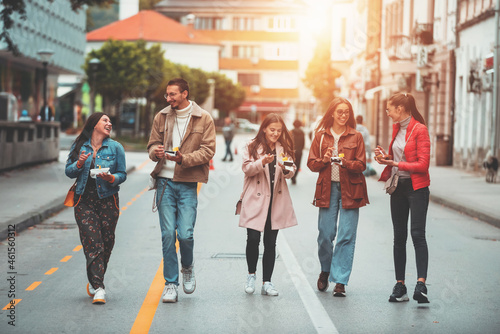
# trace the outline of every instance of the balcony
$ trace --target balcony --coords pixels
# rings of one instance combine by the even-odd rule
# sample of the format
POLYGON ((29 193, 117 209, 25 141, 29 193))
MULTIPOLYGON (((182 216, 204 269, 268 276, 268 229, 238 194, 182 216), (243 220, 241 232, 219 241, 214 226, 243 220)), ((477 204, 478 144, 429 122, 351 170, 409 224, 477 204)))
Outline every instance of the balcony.
POLYGON ((418 45, 429 45, 433 44, 433 23, 416 23, 413 33, 413 44, 418 45))
POLYGON ((387 54, 388 58, 392 61, 399 60, 407 60, 412 61, 411 47, 412 43, 411 42, 411 38, 407 36, 403 35, 394 35, 390 37, 390 42, 387 48, 387 54))

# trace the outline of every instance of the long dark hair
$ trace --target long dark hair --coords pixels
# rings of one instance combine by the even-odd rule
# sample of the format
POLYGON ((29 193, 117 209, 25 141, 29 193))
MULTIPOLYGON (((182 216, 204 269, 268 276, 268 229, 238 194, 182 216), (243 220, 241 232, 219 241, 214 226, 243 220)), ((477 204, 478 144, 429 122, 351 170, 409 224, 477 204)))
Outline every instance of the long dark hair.
POLYGON ((85 124, 83 129, 80 134, 75 140, 75 145, 73 149, 70 153, 69 158, 74 161, 78 160, 80 154, 80 150, 83 144, 92 137, 93 132, 95 127, 102 117, 107 114, 100 112, 96 112, 89 116, 85 124))
POLYGON ((356 123, 352 106, 350 102, 346 99, 341 97, 335 97, 330 103, 326 112, 323 117, 318 124, 317 129, 316 127, 315 133, 323 129, 328 129, 332 127, 334 122, 333 114, 338 106, 343 103, 347 105, 349 109, 349 117, 346 124, 350 127, 354 129, 356 128, 356 123))
POLYGON ((269 113, 265 118, 262 123, 256 136, 249 145, 249 153, 254 159, 258 159, 259 151, 258 153, 258 149, 261 145, 264 149, 264 153, 270 153, 271 150, 266 141, 264 130, 272 123, 280 123, 282 126, 282 132, 278 140, 283 147, 285 154, 291 156, 295 161, 294 152, 294 146, 292 138, 281 116, 275 113, 269 113))
POLYGON ((403 106, 405 110, 410 112, 411 116, 416 120, 424 125, 426 125, 425 121, 423 117, 417 109, 415 100, 413 96, 409 93, 397 93, 392 96, 388 100, 390 104, 396 107, 403 106))

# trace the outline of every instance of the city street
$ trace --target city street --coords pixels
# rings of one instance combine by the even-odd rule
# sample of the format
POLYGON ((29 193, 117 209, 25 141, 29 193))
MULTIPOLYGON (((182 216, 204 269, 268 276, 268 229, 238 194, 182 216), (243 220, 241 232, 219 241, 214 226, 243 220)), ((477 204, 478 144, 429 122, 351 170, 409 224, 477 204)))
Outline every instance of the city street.
MULTIPOLYGON (((317 209, 311 204, 317 176, 306 168, 306 150, 296 185, 289 185, 299 225, 279 232, 277 259, 272 281, 280 292, 278 297, 262 296, 258 289, 254 295, 245 294, 246 266, 245 255, 246 231, 238 226, 238 217, 233 214, 242 189, 241 154, 235 155, 235 162, 221 162, 225 149, 223 139, 219 134, 217 151, 209 183, 201 185, 195 234, 195 270, 197 285, 194 294, 186 295, 180 286, 178 304, 163 304, 160 299, 163 286, 161 240, 157 213, 152 212, 153 192, 147 190, 149 174, 154 165, 145 153, 126 152, 138 163, 119 192, 121 213, 116 232, 116 242, 105 278, 107 304, 94 306, 86 291, 85 261, 72 208, 65 209, 32 228, 21 232, 13 238, 15 245, 9 245, 9 239, 0 242, 1 277, 0 288, 0 333, 7 333, 267 333, 498 333, 500 328, 500 291, 497 285, 500 280, 500 229, 432 202, 428 208, 427 237, 430 258, 428 282, 430 304, 419 304, 413 300, 403 303, 389 303, 388 299, 395 283, 392 256, 392 227, 389 208, 389 198, 374 177, 367 180, 371 205, 361 208, 353 270, 345 298, 333 298, 331 285, 327 292, 318 292, 316 283, 320 270, 317 254, 317 209), (10 310, 4 308, 12 298, 10 294, 21 300, 10 310), (15 263, 9 262, 9 248, 15 248, 15 263)), ((413 247, 410 236, 408 242, 407 281, 410 299, 417 279, 413 247)), ((238 135, 235 143, 240 154, 244 143, 251 135, 238 135)), ((257 271, 258 282, 262 277, 260 260, 257 271)))

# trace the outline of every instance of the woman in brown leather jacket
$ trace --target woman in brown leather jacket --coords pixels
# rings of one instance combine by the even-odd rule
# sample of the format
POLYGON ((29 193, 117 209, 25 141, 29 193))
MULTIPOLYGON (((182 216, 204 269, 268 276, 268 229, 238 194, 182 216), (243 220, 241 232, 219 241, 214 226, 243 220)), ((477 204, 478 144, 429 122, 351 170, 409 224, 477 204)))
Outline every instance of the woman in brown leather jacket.
POLYGON ((328 287, 329 281, 337 283, 332 294, 338 297, 345 297, 345 286, 348 282, 352 268, 359 212, 359 208, 369 203, 364 175, 362 173, 366 167, 366 159, 364 143, 361 133, 355 130, 356 126, 352 105, 344 98, 336 97, 330 104, 327 111, 319 123, 310 150, 307 164, 311 171, 319 173, 313 204, 319 208, 318 231, 318 254, 321 266, 321 272, 317 283, 319 291, 325 291, 328 287), (338 229, 337 241, 334 249, 333 242, 337 234, 337 225, 338 229))

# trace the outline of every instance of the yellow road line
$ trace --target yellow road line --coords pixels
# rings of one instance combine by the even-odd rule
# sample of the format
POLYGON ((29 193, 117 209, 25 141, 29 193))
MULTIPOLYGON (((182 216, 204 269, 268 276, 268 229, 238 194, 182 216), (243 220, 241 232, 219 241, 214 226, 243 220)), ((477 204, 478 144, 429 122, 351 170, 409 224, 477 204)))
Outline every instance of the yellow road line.
MULTIPOLYGON (((140 310, 132 327, 130 334, 143 333, 148 333, 150 328, 160 300, 165 284, 163 276, 163 259, 151 284, 150 288, 145 298, 140 310)), ((201 183, 198 183, 197 193, 199 194, 201 188, 201 183)), ((176 244, 176 253, 179 249, 179 243, 177 239, 176 244)), ((147 187, 146 189, 143 191, 147 191, 147 187)))
POLYGON ((134 323, 130 332, 131 334, 148 333, 152 323, 158 305, 165 285, 163 275, 163 261, 161 261, 160 265, 157 271, 146 296, 141 307, 134 323))
POLYGON ((146 166, 150 161, 151 163, 151 161, 149 158, 143 162, 140 166, 135 169, 138 170, 139 170, 146 166))
POLYGON ((11 306, 12 305, 16 306, 22 299, 12 299, 14 300, 10 301, 14 303, 9 303, 1 310, 8 310, 11 306))
POLYGON ((35 289, 37 287, 43 282, 40 281, 35 281, 35 282, 31 284, 27 289, 26 287, 26 291, 31 291, 35 289))
POLYGON ((77 252, 82 249, 82 245, 80 245, 76 246, 73 250, 73 252, 77 252))
POLYGON ((66 262, 70 259, 71 259, 72 256, 66 256, 59 261, 61 262, 66 262))
POLYGON ((54 273, 54 272, 58 270, 58 269, 56 266, 55 268, 51 268, 50 270, 45 273, 45 275, 50 275, 54 273))

